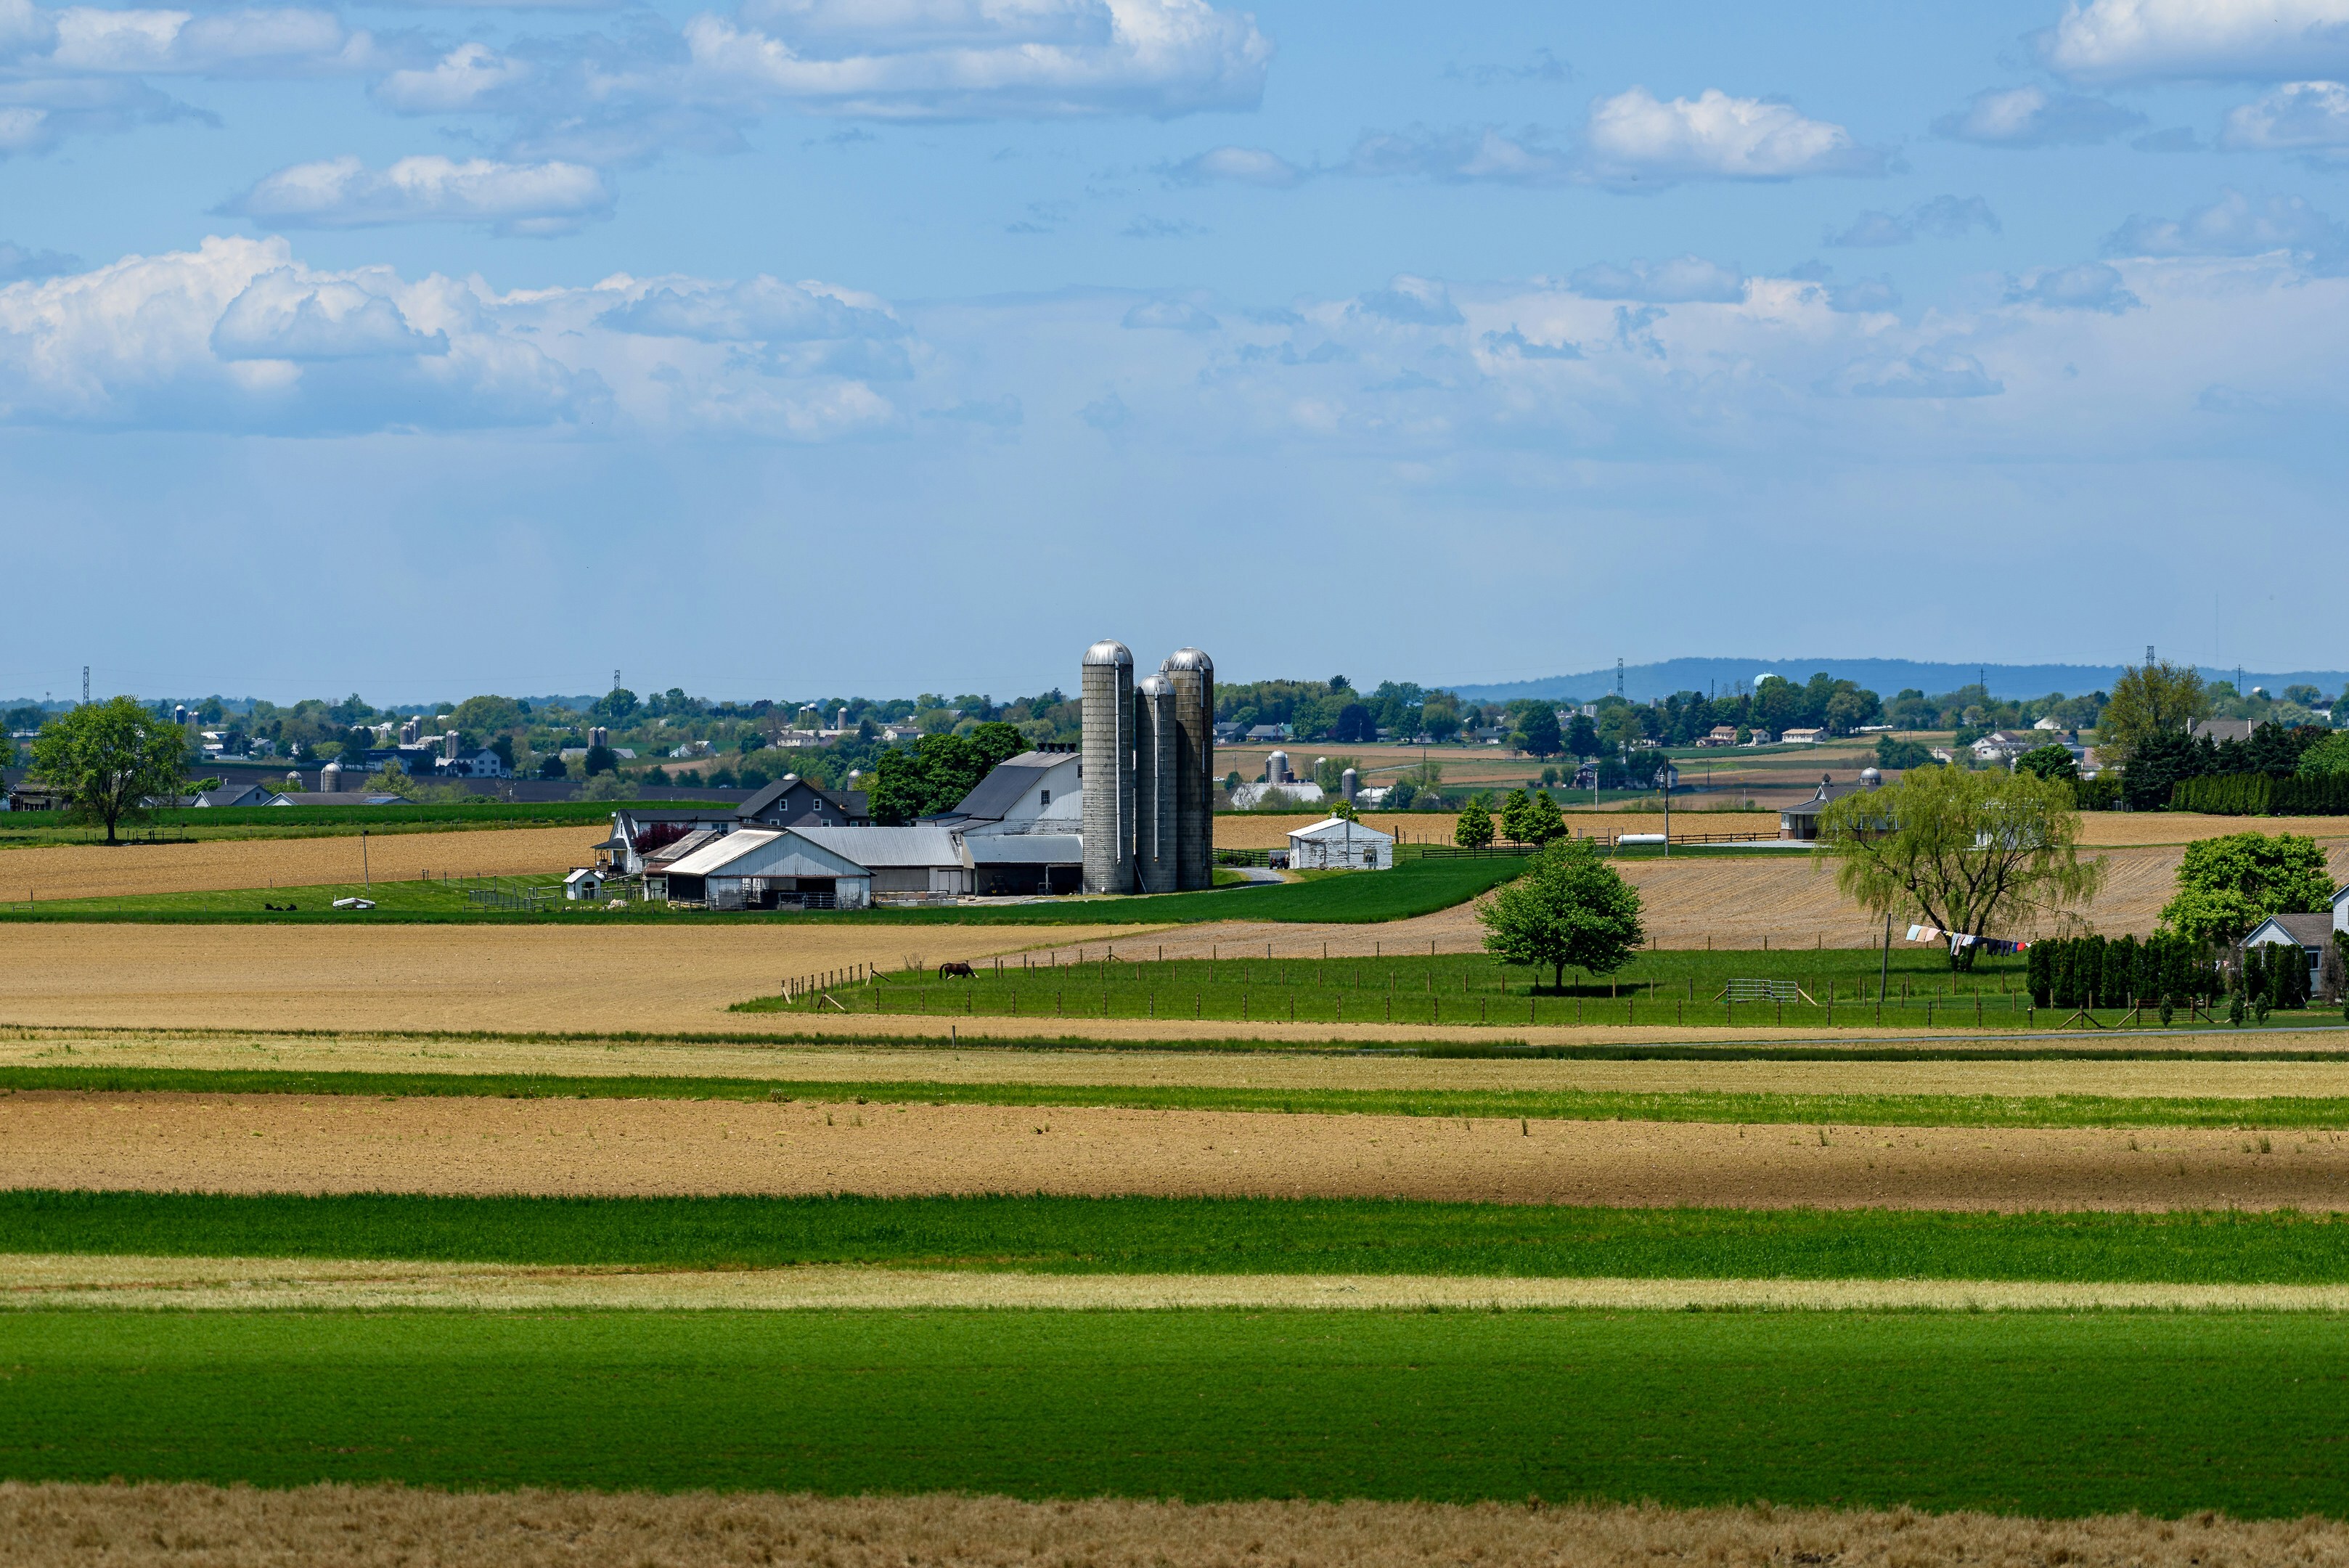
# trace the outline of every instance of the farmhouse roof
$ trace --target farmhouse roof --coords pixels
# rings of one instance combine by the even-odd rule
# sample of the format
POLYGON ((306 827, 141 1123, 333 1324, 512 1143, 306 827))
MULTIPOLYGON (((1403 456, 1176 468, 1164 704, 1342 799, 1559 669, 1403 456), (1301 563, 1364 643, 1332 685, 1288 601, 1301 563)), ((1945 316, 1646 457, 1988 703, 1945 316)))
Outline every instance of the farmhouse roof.
POLYGON ((2195 722, 2189 732, 2192 738, 2209 738, 2214 741, 2229 741, 2246 742, 2251 739, 2254 726, 2250 719, 2213 718, 2195 722))
POLYGON ((2331 940, 2334 929, 2330 912, 2313 914, 2281 914, 2272 916, 2246 935, 2242 946, 2252 946, 2263 933, 2271 932, 2287 937, 2302 947, 2320 948, 2331 940))
POLYGON ((676 840, 645 856, 643 864, 646 872, 663 872, 673 869, 682 861, 730 836, 724 830, 717 828, 701 828, 687 834, 676 840))
MULTIPOLYGON (((783 836, 780 830, 746 828, 698 845, 686 854, 668 862, 663 869, 671 876, 707 876, 717 872, 733 861, 770 845, 783 836)), ((695 835, 678 842, 680 847, 700 836, 695 835)))
POLYGON ((1337 839, 1357 843, 1392 842, 1392 836, 1350 819, 1334 815, 1326 819, 1291 831, 1287 836, 1292 839, 1337 839))
POLYGON ((949 814, 957 818, 999 822, 1042 775, 1072 761, 1072 753, 1030 752, 1018 754, 995 765, 949 814))
POLYGON ((960 866, 966 863, 958 835, 935 826, 808 826, 790 830, 824 849, 868 868, 960 866))

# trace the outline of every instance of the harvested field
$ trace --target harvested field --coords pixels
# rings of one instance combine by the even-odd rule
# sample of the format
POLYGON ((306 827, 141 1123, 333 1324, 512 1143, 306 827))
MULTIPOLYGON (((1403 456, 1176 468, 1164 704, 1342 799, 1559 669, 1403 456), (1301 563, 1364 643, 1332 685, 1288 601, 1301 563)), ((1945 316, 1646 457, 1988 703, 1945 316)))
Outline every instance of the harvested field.
POLYGON ((416 1262, 0 1254, 0 1310, 240 1311, 291 1310, 658 1311, 904 1310, 1145 1311, 1221 1309, 1363 1311, 1483 1310, 2104 1311, 2349 1311, 2349 1286, 2252 1285, 1939 1280, 1713 1280, 1477 1277, 1383 1274, 1063 1274, 811 1265, 780 1269, 683 1270, 514 1266, 416 1262))
MULTIPOLYGON (((353 836, 276 840, 224 840, 181 844, 36 846, 0 852, 0 898, 21 902, 30 896, 41 900, 356 883, 362 881, 362 839, 353 836)), ((396 833, 366 839, 366 868, 377 881, 413 880, 428 869, 435 876, 520 876, 558 873, 592 860, 591 846, 608 835, 604 828, 576 826, 396 833)))
MULTIPOLYGON (((1273 1052, 1223 1053, 1129 1050, 880 1047, 605 1042, 589 1039, 407 1038, 369 1035, 234 1035, 36 1031, 0 1036, 0 1066, 268 1070, 772 1079, 802 1083, 1191 1086, 1294 1090, 1564 1091, 1810 1095, 2175 1097, 2349 1097, 2349 1054, 2341 1063, 2276 1061, 1602 1061, 1426 1058, 1273 1052)), ((2339 1047, 2338 1036, 2271 1034, 2259 1037, 2261 1047, 2290 1051, 2339 1047)))
POLYGON ((280 1490, 166 1484, 90 1486, 0 1482, 0 1563, 12 1568, 98 1560, 124 1568, 240 1568, 260 1563, 379 1568, 429 1562, 441 1568, 661 1568, 665 1565, 774 1564, 783 1568, 904 1568, 910 1563, 994 1568, 1081 1563, 1094 1568, 1217 1568, 1255 1562, 1313 1568, 1423 1568, 1432 1563, 1504 1563, 1650 1568, 1677 1563, 1735 1568, 1833 1563, 1843 1568, 1955 1563, 2126 1568, 2334 1568, 2349 1562, 2349 1526, 2324 1520, 2244 1522, 2206 1513, 2175 1522, 2133 1515, 2050 1521, 1996 1514, 1771 1508, 1727 1509, 1274 1501, 1203 1505, 1103 1499, 1040 1503, 958 1495, 834 1498, 754 1493, 461 1492, 334 1485, 280 1490))
POLYGON ((0 1187, 106 1189, 577 1195, 1033 1193, 1382 1198, 1607 1206, 1880 1207, 1974 1210, 2239 1209, 2349 1210, 2349 1146, 2338 1132, 2254 1136, 2189 1128, 2062 1130, 1441 1120, 1430 1117, 899 1105, 862 1106, 727 1102, 515 1100, 26 1093, 0 1099, 0 1187))
MULTIPOLYGON (((2349 839, 2349 817, 2323 816, 2256 818, 2198 814, 2095 812, 2081 814, 2081 844, 2090 847, 2133 847, 2173 846, 2245 832, 2288 833, 2315 837, 2331 847, 2349 839)), ((1324 813, 1226 814, 1215 819, 1215 842, 1221 848, 1285 848, 1288 832, 1323 819, 1324 813)), ((1774 840, 1779 828, 1775 812, 1748 812, 1704 807, 1680 809, 1671 814, 1673 836, 1733 834, 1774 840)), ((1586 837, 1663 832, 1664 815, 1659 812, 1609 809, 1564 812, 1568 829, 1586 837)), ((1362 820, 1382 832, 1401 834, 1407 842, 1450 845, 1458 817, 1453 813, 1376 812, 1364 814, 1362 820)))
POLYGON ((808 924, 585 929, 398 925, 329 927, 25 924, 7 930, 9 962, 0 968, 0 1020, 14 1023, 181 1026, 199 1018, 227 1027, 338 1026, 357 1019, 398 1019, 407 1027, 462 1030, 598 1028, 687 1031, 772 1029, 771 1021, 725 1012, 736 1001, 777 991, 783 977, 866 963, 895 969, 910 952, 930 964, 1016 950, 1036 941, 1039 932, 1015 925, 906 929, 808 924))

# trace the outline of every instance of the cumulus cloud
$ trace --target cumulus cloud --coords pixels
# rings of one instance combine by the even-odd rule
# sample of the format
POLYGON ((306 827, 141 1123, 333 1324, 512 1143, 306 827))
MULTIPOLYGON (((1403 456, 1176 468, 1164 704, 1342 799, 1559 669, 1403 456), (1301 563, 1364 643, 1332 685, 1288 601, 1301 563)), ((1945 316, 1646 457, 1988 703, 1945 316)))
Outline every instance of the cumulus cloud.
POLYGON ((1423 178, 1445 182, 1477 182, 1536 185, 1557 183, 1578 178, 1579 167, 1571 153, 1547 145, 1539 129, 1510 133, 1495 129, 1433 130, 1422 128, 1404 132, 1369 132, 1358 140, 1345 165, 1346 171, 1356 175, 1423 178))
POLYGON ((1782 180, 1814 174, 1865 175, 1882 172, 1887 163, 1883 152, 1860 146, 1842 125, 1807 118, 1785 102, 1734 97, 1709 88, 1697 98, 1660 100, 1640 86, 1593 104, 1586 131, 1587 165, 1598 178, 1618 183, 1681 180, 1782 180))
POLYGON ((2349 69, 2349 0, 2073 0, 2062 20, 2037 38, 2044 57, 2051 67, 2077 79, 2113 82, 2164 78, 2288 79, 2349 69))
POLYGON ((2227 116, 2219 144, 2229 151, 2299 151, 2339 159, 2349 146, 2349 87, 2335 81, 2299 81, 2277 87, 2252 102, 2235 109, 2227 116))
POLYGON ((1900 296, 1889 276, 1880 275, 1873 278, 1864 278, 1845 284, 1826 284, 1826 290, 1830 308, 1840 313, 1884 312, 1896 309, 1900 302, 1900 296))
POLYGON ((1359 312, 1395 324, 1418 327, 1447 327, 1460 325, 1464 319, 1444 284, 1440 281, 1404 275, 1396 276, 1386 289, 1366 293, 1354 303, 1359 312))
POLYGON ((74 5, 47 14, 55 33, 49 53, 39 64, 49 70, 70 73, 244 75, 324 74, 368 68, 378 61, 370 35, 348 30, 332 12, 297 8, 252 9, 208 14, 176 10, 117 10, 74 5))
POLYGON ((1568 285, 1577 294, 1594 299, 1669 303, 1709 302, 1735 304, 1745 297, 1745 283, 1742 273, 1692 254, 1654 263, 1640 258, 1622 267, 1603 263, 1581 268, 1570 275, 1568 285))
POLYGON ((31 78, 0 81, 0 156, 46 151, 70 136, 121 132, 134 127, 187 119, 213 123, 212 117, 165 95, 142 82, 118 78, 31 78))
POLYGON ((1580 360, 1586 357, 1578 345, 1571 341, 1550 344, 1527 339, 1514 322, 1506 331, 1486 331, 1480 341, 1486 354, 1532 360, 1580 360))
POLYGON ((399 112, 414 114, 455 112, 481 108, 494 95, 529 78, 532 73, 529 64, 502 57, 479 42, 469 42, 448 53, 429 68, 393 70, 372 88, 372 96, 384 106, 399 112))
POLYGON ((1306 172, 1273 152, 1265 150, 1227 145, 1210 150, 1164 170, 1166 178, 1175 184, 1194 185, 1217 182, 1250 184, 1271 188, 1286 188, 1300 183, 1306 172))
POLYGON ((345 279, 315 279, 292 267, 280 267, 256 278, 233 300, 213 328, 211 341, 214 353, 224 361, 263 359, 310 361, 449 353, 449 340, 445 330, 427 335, 414 330, 393 300, 345 279))
POLYGON ((1121 325, 1129 329, 1156 329, 1195 333, 1215 331, 1221 324, 1211 312, 1193 302, 1169 298, 1146 300, 1137 303, 1123 315, 1121 325))
POLYGON ((598 317, 596 325, 623 333, 692 338, 703 342, 766 342, 895 337, 904 329, 877 296, 840 289, 817 282, 788 283, 762 275, 729 285, 661 284, 598 317))
POLYGON ((2067 267, 2048 268, 2008 280, 2006 298, 2012 303, 2033 305, 2054 309, 2096 310, 2114 314, 2141 306, 2142 301, 2126 287, 2119 270, 2103 263, 2087 263, 2067 267))
POLYGON ((353 156, 290 166, 267 176, 222 209, 273 226, 351 227, 426 222, 492 223, 502 234, 543 235, 572 233, 587 222, 609 216, 613 200, 599 171, 575 163, 514 164, 481 159, 455 161, 437 154, 402 159, 381 170, 369 169, 353 156))
POLYGON ((754 0, 739 21, 698 15, 683 30, 696 72, 708 81, 821 111, 886 119, 1050 117, 1112 113, 1179 114, 1211 109, 1253 109, 1259 102, 1273 48, 1247 16, 1216 9, 1206 0, 754 0))
POLYGON ((1912 399, 1971 399, 1995 396, 2004 392, 2003 383, 1990 374, 1975 356, 1945 348, 1927 348, 1889 360, 1857 363, 1821 389, 1839 390, 1852 397, 1912 399))
POLYGON ((1939 117, 1930 127, 1937 136, 1984 145, 2029 148, 2097 143, 2145 123, 2145 115, 2099 99, 2027 85, 2011 88, 1984 90, 1974 95, 1967 108, 1939 117))
POLYGON ((1979 228, 1994 234, 2001 232, 2001 223, 1983 198, 1941 195, 1897 213, 1872 210, 1864 212, 1842 231, 1830 231, 1824 242, 1832 246, 1863 248, 1909 244, 1919 238, 1958 239, 1979 228))
POLYGON ((2321 267, 2333 267, 2349 261, 2349 229, 2297 196, 2270 196, 2255 200, 2230 188, 2216 202, 2173 220, 2142 215, 2129 217, 2104 244, 2106 253, 2116 256, 2251 256, 2283 251, 2321 267))

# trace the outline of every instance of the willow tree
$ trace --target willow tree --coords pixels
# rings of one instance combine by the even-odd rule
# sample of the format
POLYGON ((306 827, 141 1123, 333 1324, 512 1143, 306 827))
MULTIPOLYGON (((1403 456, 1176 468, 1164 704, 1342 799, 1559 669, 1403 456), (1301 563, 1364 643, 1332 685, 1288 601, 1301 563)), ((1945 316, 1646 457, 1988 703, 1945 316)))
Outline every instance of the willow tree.
MULTIPOLYGON (((2006 937, 2087 902, 2100 889, 2106 867, 2103 858, 2083 863, 2078 855, 2078 817, 2069 783, 2024 774, 1936 767, 1911 770, 1892 785, 1842 796, 1822 812, 1820 833, 1825 848, 1837 859, 1837 888, 1876 914, 1919 920, 1956 936, 2006 937)), ((1978 947, 1951 940, 1951 968, 1971 970, 1978 947)))

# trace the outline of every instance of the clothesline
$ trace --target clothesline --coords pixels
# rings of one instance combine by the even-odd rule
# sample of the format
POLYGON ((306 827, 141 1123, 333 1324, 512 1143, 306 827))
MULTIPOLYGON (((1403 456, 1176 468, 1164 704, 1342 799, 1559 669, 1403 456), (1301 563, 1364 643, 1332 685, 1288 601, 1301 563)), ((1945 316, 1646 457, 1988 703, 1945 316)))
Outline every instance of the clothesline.
POLYGON ((2030 941, 1982 937, 1970 933, 1951 932, 1931 925, 1911 924, 1908 929, 1907 940, 1912 942, 1933 940, 1944 941, 1952 951, 1972 946, 1991 954, 2005 954, 2024 951, 2032 945, 2030 941))

